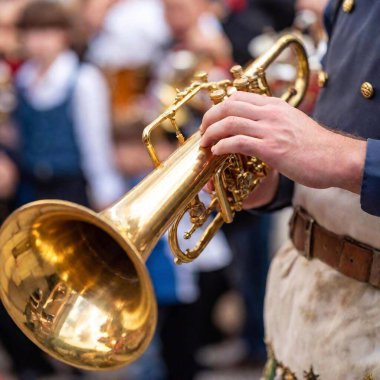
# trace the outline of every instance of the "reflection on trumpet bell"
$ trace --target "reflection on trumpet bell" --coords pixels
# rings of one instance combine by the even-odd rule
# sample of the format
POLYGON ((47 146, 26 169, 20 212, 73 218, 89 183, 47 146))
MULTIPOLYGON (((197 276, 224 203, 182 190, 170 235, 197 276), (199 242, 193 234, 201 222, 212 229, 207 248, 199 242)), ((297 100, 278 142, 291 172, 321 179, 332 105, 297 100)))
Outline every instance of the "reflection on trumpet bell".
POLYGON ((22 208, 3 226, 0 238, 2 267, 1 272, 1 297, 6 308, 17 324, 30 339, 54 357, 67 363, 85 369, 106 369, 119 367, 139 356, 149 344, 156 322, 156 309, 151 286, 144 264, 128 245, 120 238, 119 234, 89 210, 76 205, 58 201, 42 201, 22 208))
POLYGON ((283 37, 269 50, 244 70, 238 67, 233 68, 234 79, 209 84, 205 75, 198 76, 187 89, 178 94, 173 104, 144 130, 144 140, 156 169, 118 202, 99 214, 79 205, 61 201, 39 201, 23 207, 10 216, 0 229, 0 294, 5 307, 18 326, 34 343, 59 360, 77 367, 96 370, 116 368, 131 362, 140 356, 149 344, 154 332, 157 316, 156 304, 145 262, 162 235, 173 225, 170 232, 171 246, 178 262, 188 262, 197 257, 224 222, 231 223, 235 213, 241 210, 244 199, 258 186, 266 174, 267 166, 256 158, 237 155, 214 156, 211 151, 200 147, 201 136, 199 131, 185 141, 176 121, 176 112, 202 90, 215 105, 237 90, 267 95, 271 93, 265 78, 265 70, 287 47, 294 47, 298 62, 298 72, 295 83, 281 96, 291 104, 298 105, 304 96, 308 81, 308 66, 304 48, 296 37, 289 35, 283 37), (172 123, 180 143, 179 147, 165 162, 161 162, 151 141, 151 133, 168 120, 172 123), (188 210, 193 224, 187 236, 203 225, 214 209, 217 214, 194 249, 182 252, 178 245, 176 225, 188 210), (207 207, 199 202, 198 193, 212 178, 216 184, 211 204, 207 207))

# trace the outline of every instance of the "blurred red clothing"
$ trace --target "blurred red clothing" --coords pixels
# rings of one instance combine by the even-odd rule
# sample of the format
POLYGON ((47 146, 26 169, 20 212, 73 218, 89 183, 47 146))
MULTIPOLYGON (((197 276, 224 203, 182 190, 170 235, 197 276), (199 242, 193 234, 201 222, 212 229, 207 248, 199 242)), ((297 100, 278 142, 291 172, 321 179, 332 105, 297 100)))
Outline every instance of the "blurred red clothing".
MULTIPOLYGON (((4 60, 5 62, 8 66, 11 72, 12 76, 13 78, 21 66, 23 64, 23 60, 19 59, 13 59, 5 58, 4 60)), ((1 380, 1 376, 0 379, 1 380)))
POLYGON ((247 4, 248 5, 246 0, 226 0, 226 3, 229 9, 234 12, 238 12, 242 11, 247 8, 247 4))

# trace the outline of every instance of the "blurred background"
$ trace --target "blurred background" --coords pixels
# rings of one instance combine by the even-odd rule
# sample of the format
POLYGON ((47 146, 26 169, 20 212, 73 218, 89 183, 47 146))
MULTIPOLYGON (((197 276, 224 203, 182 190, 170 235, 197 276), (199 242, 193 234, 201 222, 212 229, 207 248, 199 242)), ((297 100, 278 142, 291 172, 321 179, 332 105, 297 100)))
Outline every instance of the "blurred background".
MULTIPOLYGON (((302 35, 309 54, 313 77, 302 109, 311 114, 322 81, 320 62, 326 48, 326 37, 323 31, 323 10, 327 0, 32 0, 0 0, 0 223, 16 208, 30 201, 49 198, 73 201, 99 211, 108 206, 141 180, 153 167, 141 139, 143 129, 173 102, 177 92, 187 87, 196 73, 201 70, 208 71, 210 81, 230 78, 229 69, 236 63, 244 65, 268 49, 282 32, 294 31, 302 35)), ((263 308, 266 278, 270 259, 287 234, 286 226, 288 214, 287 210, 261 217, 245 212, 239 214, 233 224, 224 227, 194 264, 174 266, 166 235, 161 239, 147 262, 159 305, 159 321, 156 335, 146 354, 130 367, 112 372, 91 373, 73 369, 51 359, 26 339, 0 306, 0 380, 88 379, 167 380, 260 379, 266 358, 263 322, 263 308)), ((189 104, 176 116, 187 137, 198 128, 204 113, 211 104, 201 96, 189 104)), ((275 94, 294 79, 295 71, 291 58, 285 54, 271 68, 267 78, 275 94)), ((162 160, 177 148, 175 132, 168 126, 153 137, 162 160)))

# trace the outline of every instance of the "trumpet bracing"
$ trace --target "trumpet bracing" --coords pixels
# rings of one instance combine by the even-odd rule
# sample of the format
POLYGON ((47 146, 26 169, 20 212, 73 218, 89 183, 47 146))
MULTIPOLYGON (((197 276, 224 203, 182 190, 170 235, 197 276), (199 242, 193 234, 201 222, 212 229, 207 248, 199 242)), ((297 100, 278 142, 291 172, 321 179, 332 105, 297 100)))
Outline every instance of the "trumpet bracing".
POLYGON ((173 105, 145 129, 143 139, 156 166, 152 173, 114 205, 99 214, 73 203, 53 200, 38 201, 23 207, 13 213, 2 226, 0 233, 0 295, 6 309, 17 325, 35 344, 57 359, 74 366, 89 370, 113 369, 130 363, 142 354, 150 342, 155 329, 157 316, 155 299, 145 262, 160 237, 170 228, 169 238, 171 247, 178 263, 188 262, 196 258, 221 225, 232 222, 235 212, 242 210, 242 203, 266 175, 267 166, 257 158, 234 155, 214 157, 210 150, 200 148, 200 132, 185 140, 179 129, 175 118, 177 110, 201 91, 207 91, 214 104, 222 102, 235 90, 271 95, 265 76, 265 69, 288 47, 294 48, 298 62, 297 76, 293 85, 281 96, 295 107, 300 103, 307 89, 309 72, 306 54, 302 44, 294 35, 284 35, 273 47, 244 70, 239 65, 232 68, 233 79, 210 84, 205 73, 198 75, 188 89, 178 93, 173 105), (160 162, 150 138, 152 131, 166 121, 172 122, 181 146, 164 162, 160 162), (215 210, 216 215, 195 248, 183 252, 178 244, 177 227, 185 212, 189 212, 193 227, 185 235, 187 239, 202 225, 215 210), (214 179, 215 189, 210 205, 205 206, 196 195, 210 179, 214 179))

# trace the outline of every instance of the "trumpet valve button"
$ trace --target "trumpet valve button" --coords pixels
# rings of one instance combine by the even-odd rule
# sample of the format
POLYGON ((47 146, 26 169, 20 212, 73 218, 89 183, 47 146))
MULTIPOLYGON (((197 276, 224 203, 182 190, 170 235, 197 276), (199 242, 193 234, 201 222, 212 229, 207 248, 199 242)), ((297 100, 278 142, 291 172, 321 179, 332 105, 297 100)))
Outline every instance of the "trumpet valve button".
POLYGON ((204 71, 200 71, 196 73, 194 79, 199 82, 204 83, 208 83, 208 73, 204 71))
POLYGON ((226 91, 222 89, 218 89, 216 90, 215 90, 210 93, 210 97, 212 101, 215 105, 221 103, 224 99, 226 95, 226 91))
POLYGON ((248 78, 246 77, 242 77, 238 79, 236 79, 234 80, 233 85, 238 91, 248 91, 250 83, 248 78))
POLYGON ((237 79, 241 78, 243 75, 244 74, 242 66, 238 65, 236 65, 232 67, 230 71, 234 78, 237 79))

